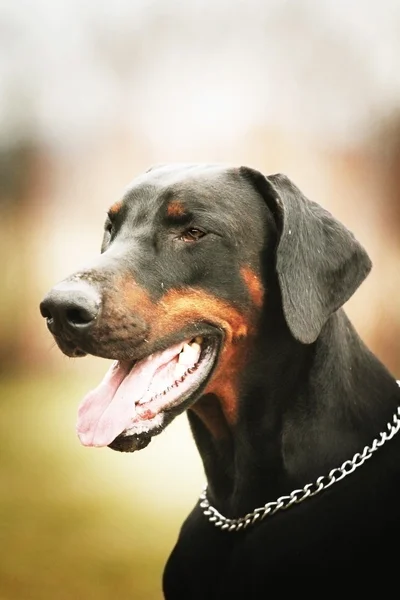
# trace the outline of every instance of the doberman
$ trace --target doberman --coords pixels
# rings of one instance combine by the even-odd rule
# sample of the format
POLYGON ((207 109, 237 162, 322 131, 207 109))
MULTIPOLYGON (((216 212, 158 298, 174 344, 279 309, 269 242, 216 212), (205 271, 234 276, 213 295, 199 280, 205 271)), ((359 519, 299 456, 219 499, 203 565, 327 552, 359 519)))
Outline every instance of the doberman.
POLYGON ((264 599, 268 592, 300 591, 308 595, 327 595, 335 584, 342 590, 372 590, 368 585, 377 584, 381 590, 396 578, 398 566, 400 461, 400 391, 396 381, 360 339, 342 309, 372 268, 367 254, 351 233, 328 212, 307 198, 283 175, 266 176, 248 167, 179 164, 157 166, 135 179, 121 200, 112 205, 107 215, 101 257, 53 288, 41 304, 41 312, 60 349, 69 357, 90 354, 116 360, 99 386, 87 395, 80 406, 77 428, 81 442, 88 446, 107 446, 124 452, 142 449, 185 409, 203 462, 208 486, 182 528, 164 573, 163 586, 166 599, 264 599))

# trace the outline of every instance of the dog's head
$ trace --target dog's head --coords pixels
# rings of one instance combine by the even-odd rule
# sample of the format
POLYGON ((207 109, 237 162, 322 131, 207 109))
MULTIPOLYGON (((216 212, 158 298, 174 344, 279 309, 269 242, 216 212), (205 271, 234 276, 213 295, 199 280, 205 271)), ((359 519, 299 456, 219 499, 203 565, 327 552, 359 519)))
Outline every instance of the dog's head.
POLYGON ((266 177, 253 169, 200 165, 158 166, 133 181, 122 198, 111 206, 106 221, 101 254, 96 262, 78 271, 52 289, 41 303, 41 312, 60 349, 69 356, 95 355, 115 360, 101 384, 86 396, 79 409, 78 434, 84 445, 105 446, 129 452, 143 447, 177 415, 193 405, 203 394, 213 394, 222 401, 226 419, 234 421, 240 385, 240 377, 259 333, 261 320, 268 309, 269 282, 276 281, 285 322, 293 337, 303 344, 313 343, 328 319, 353 293, 370 270, 370 262, 365 252, 349 231, 318 205, 307 200, 287 178, 281 175, 266 177))

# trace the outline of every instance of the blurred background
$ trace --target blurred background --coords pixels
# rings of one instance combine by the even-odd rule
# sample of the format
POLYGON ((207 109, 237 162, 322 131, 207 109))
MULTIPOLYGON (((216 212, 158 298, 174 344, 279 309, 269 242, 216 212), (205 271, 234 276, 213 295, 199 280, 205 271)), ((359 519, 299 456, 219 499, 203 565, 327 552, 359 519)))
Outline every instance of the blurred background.
POLYGON ((82 598, 109 600, 117 597, 161 599, 161 571, 185 516, 192 507, 203 484, 202 467, 183 415, 144 451, 126 456, 107 449, 81 448, 74 431, 77 405, 84 394, 95 386, 109 365, 102 359, 69 360, 54 347, 37 307, 48 288, 99 252, 104 214, 134 176, 154 163, 173 161, 219 161, 254 166, 267 174, 279 171, 287 173, 310 198, 318 201, 345 223, 366 247, 375 265, 372 273, 348 305, 348 312, 365 340, 395 375, 400 376, 400 5, 397 0, 245 0, 52 0, 0 1, 0 377, 1 414, 0 423, 0 600, 66 600, 82 598))

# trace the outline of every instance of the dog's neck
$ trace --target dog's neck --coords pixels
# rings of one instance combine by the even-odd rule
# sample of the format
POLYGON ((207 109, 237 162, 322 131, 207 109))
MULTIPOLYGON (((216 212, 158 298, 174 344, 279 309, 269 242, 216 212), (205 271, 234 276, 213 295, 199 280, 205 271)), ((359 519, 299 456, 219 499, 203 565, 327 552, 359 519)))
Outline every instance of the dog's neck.
MULTIPOLYGON (((282 323, 266 324, 243 376, 236 425, 225 428, 228 434, 216 439, 194 412, 189 411, 189 420, 204 465, 211 500, 225 516, 239 516, 317 479, 350 458, 373 440, 391 419, 400 401, 400 394, 396 383, 384 367, 365 347, 341 309, 329 319, 316 342, 310 345, 303 345, 295 341, 282 323), (251 373, 247 380, 246 373, 251 373)), ((202 399, 217 404, 216 396, 202 399)))

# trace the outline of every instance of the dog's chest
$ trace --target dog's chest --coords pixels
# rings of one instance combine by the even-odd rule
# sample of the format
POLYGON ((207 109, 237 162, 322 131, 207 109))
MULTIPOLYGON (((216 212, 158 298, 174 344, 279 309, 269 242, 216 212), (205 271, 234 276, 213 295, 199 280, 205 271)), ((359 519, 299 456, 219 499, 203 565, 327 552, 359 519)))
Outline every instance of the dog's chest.
POLYGON ((251 600, 261 598, 260 590, 270 590, 273 583, 279 585, 281 590, 293 590, 300 581, 312 584, 317 576, 329 579, 338 572, 346 576, 347 581, 358 585, 361 571, 369 570, 375 581, 390 578, 396 566, 396 553, 392 549, 393 541, 400 535, 398 520, 388 499, 391 495, 389 488, 382 490, 382 495, 373 493, 368 482, 359 480, 350 485, 344 484, 342 488, 267 520, 244 533, 222 532, 205 521, 203 516, 195 510, 183 526, 180 538, 168 562, 164 575, 165 596, 167 600, 225 599, 244 598, 251 600), (370 488, 369 499, 366 494, 370 488))

